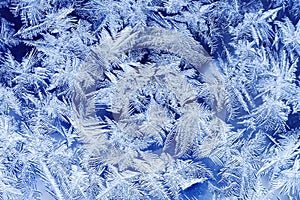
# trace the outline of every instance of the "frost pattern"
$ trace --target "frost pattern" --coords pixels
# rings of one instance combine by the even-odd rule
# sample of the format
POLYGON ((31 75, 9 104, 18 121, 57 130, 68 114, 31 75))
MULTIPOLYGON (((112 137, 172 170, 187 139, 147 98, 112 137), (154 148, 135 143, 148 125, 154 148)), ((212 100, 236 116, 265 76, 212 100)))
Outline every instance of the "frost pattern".
POLYGON ((5 0, 0 3, 0 199, 87 199, 246 199, 300 199, 300 150, 300 88, 299 84, 300 28, 300 4, 298 0, 260 1, 218 0, 214 1, 200 0, 145 0, 141 1, 123 0, 118 1, 98 0, 5 0))

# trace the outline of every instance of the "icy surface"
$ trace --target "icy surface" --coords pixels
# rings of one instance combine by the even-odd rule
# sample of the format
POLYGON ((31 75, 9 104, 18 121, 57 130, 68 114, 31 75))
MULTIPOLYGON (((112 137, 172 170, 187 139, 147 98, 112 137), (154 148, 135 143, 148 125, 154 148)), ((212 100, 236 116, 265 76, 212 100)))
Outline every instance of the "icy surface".
POLYGON ((295 200, 300 199, 300 61, 300 0, 241 1, 237 0, 162 0, 0 0, 0 200, 13 200, 83 200, 186 199, 247 200, 268 199, 295 200))

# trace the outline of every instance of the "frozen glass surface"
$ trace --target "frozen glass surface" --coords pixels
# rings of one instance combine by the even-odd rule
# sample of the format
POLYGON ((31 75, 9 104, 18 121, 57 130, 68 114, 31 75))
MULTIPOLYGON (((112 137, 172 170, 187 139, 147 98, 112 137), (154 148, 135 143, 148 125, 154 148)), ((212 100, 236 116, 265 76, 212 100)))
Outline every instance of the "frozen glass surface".
POLYGON ((0 0, 0 199, 7 200, 140 200, 150 199, 157 200, 235 200, 295 200, 300 199, 300 36, 300 0, 161 0, 0 0))

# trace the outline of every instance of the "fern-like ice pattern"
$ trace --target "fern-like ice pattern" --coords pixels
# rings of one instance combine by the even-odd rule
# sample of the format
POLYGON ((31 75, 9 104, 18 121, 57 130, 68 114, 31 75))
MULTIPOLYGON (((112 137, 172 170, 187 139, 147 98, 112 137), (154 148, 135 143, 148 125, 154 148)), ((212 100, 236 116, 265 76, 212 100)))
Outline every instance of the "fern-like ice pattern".
POLYGON ((7 200, 31 199, 50 200, 54 199, 67 200, 199 199, 292 200, 300 199, 300 61, 300 3, 296 0, 261 1, 233 0, 165 0, 161 1, 151 0, 1 0, 0 8, 0 199, 7 200))

